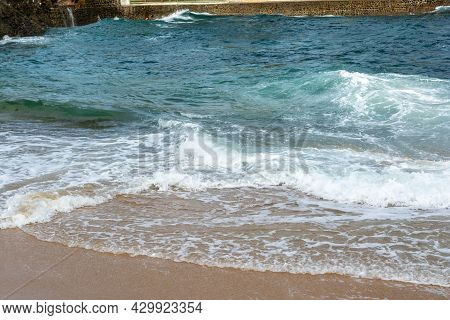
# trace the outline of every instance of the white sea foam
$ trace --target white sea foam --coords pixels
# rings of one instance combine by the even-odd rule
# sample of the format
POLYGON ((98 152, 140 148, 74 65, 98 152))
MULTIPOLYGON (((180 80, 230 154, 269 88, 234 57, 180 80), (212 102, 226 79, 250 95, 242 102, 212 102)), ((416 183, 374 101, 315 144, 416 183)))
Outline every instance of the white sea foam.
POLYGON ((190 16, 189 15, 190 11, 186 9, 182 9, 184 10, 178 10, 171 14, 167 16, 163 17, 157 20, 163 21, 167 23, 182 23, 191 22, 195 20, 190 16))
MULTIPOLYGON (((274 152, 243 153, 234 147, 227 146, 225 141, 201 133, 198 126, 192 135, 187 135, 173 151, 175 157, 181 161, 176 169, 158 172, 150 177, 150 184, 154 184, 163 190, 167 190, 171 187, 193 190, 205 190, 209 188, 258 187, 270 187, 282 184, 299 190, 316 197, 338 202, 362 204, 379 207, 401 206, 421 209, 450 207, 450 195, 447 191, 447 184, 450 179, 450 162, 415 160, 375 153, 354 151, 346 149, 327 150, 312 148, 303 148, 301 154, 289 152, 289 150, 274 152), (310 171, 305 172, 303 168, 306 165, 310 171)), ((162 122, 165 128, 183 127, 182 122, 162 122)), ((186 129, 193 124, 185 123, 186 129)))
POLYGON ((47 38, 42 36, 26 37, 10 37, 6 34, 1 41, 0 39, 0 45, 3 45, 11 43, 24 44, 45 44, 48 40, 47 38))
POLYGON ((201 16, 215 16, 215 14, 213 14, 206 12, 199 12, 189 11, 191 14, 201 16))
POLYGON ((196 21, 197 20, 192 17, 195 16, 199 17, 204 16, 213 16, 215 15, 210 13, 204 12, 194 12, 187 9, 181 9, 183 10, 178 10, 171 14, 167 16, 163 17, 157 20, 163 21, 167 23, 188 23, 196 21))
POLYGON ((145 41, 149 41, 153 42, 154 41, 158 41, 162 39, 167 39, 173 37, 170 35, 162 35, 160 36, 153 36, 145 37, 144 39, 145 41))
POLYGON ((13 196, 7 200, 7 212, 0 217, 0 228, 19 227, 31 223, 44 222, 49 221, 52 216, 57 212, 64 212, 66 213, 80 207, 99 204, 107 200, 107 197, 103 196, 97 196, 87 197, 89 196, 60 194, 59 192, 34 192, 26 194, 13 196))
POLYGON ((423 121, 427 118, 433 118, 437 116, 445 116, 447 109, 450 104, 450 81, 446 80, 414 76, 391 74, 368 75, 363 73, 342 70, 335 73, 330 73, 332 79, 336 74, 341 81, 335 91, 332 100, 338 103, 341 107, 356 111, 351 116, 360 121, 363 116, 365 121, 372 121, 376 122, 385 121, 392 123, 403 121, 413 122, 415 117, 421 117, 423 121))
POLYGON ((158 123, 159 128, 165 129, 166 128, 185 128, 198 129, 199 127, 200 126, 194 123, 184 122, 176 120, 170 120, 160 119, 159 118, 158 123))
MULTIPOLYGON (((197 191, 201 190, 244 187, 267 188, 282 185, 296 189, 314 197, 340 203, 352 203, 356 205, 380 207, 405 207, 419 209, 439 209, 450 207, 450 195, 448 191, 448 181, 450 181, 450 165, 449 161, 439 162, 425 162, 391 158, 346 150, 326 151, 305 148, 301 153, 310 169, 306 174, 299 165, 295 170, 261 170, 249 173, 246 168, 258 166, 276 168, 280 161, 287 161, 282 154, 258 154, 244 155, 235 150, 228 150, 211 138, 201 139, 195 134, 178 146, 173 157, 180 159, 181 164, 168 171, 164 170, 139 178, 124 172, 125 176, 119 181, 119 186, 98 189, 95 193, 82 191, 68 192, 63 189, 45 192, 33 191, 11 195, 6 202, 6 210, 2 215, 0 227, 13 227, 35 222, 48 221, 55 212, 68 212, 79 207, 101 203, 120 193, 138 193, 153 186, 163 191, 180 189, 197 191), (382 166, 375 170, 366 163, 392 163, 382 166)), ((92 180, 100 182, 102 178, 114 179, 114 171, 120 170, 120 161, 109 168, 115 167, 111 177, 102 175, 92 180)), ((158 145, 163 138, 159 134, 151 142, 158 145)))
POLYGON ((297 16, 292 16, 290 17, 299 18, 338 18, 343 16, 333 15, 299 15, 297 16))
POLYGON ((438 6, 434 9, 433 13, 446 13, 450 12, 450 6, 438 6))
POLYGON ((342 17, 337 15, 333 15, 329 14, 331 15, 317 15, 313 17, 326 18, 335 18, 342 17))
MULTIPOLYGON (((179 238, 175 236, 168 238, 155 233, 151 243, 151 249, 144 245, 135 245, 132 249, 125 243, 118 242, 114 244, 94 242, 68 242, 72 245, 102 252, 167 259, 179 262, 187 262, 206 266, 224 268, 232 268, 265 272, 284 272, 296 274, 309 274, 318 275, 332 273, 357 277, 414 283, 447 287, 450 286, 444 270, 437 266, 431 266, 425 263, 410 263, 406 260, 399 259, 396 252, 377 244, 370 248, 370 244, 359 247, 348 244, 338 244, 332 241, 318 241, 307 239, 310 244, 309 248, 305 248, 301 251, 288 243, 295 239, 279 239, 277 244, 276 239, 249 239, 243 239, 241 235, 234 235, 236 239, 217 239, 212 237, 198 236, 183 233, 179 238), (370 264, 359 256, 364 252, 374 251, 379 255, 370 255, 370 264), (327 247, 331 249, 327 253, 328 259, 324 259, 320 251, 327 247), (262 244, 266 245, 259 250, 255 248, 255 243, 262 244)), ((48 241, 49 237, 39 237, 48 241)), ((54 237, 49 240, 55 241, 54 237)))
MULTIPOLYGON (((234 188, 210 193, 200 190, 196 192, 157 192, 125 197, 94 208, 86 208, 73 215, 60 215, 51 224, 26 226, 25 230, 42 239, 107 252, 143 255, 212 266, 280 272, 321 274, 330 272, 355 276, 449 286, 446 264, 448 259, 445 237, 446 211, 435 211, 429 214, 417 212, 415 216, 394 208, 384 210, 363 208, 355 210, 348 206, 330 206, 324 201, 310 199, 300 196, 291 190, 275 189, 234 188), (172 232, 175 225, 182 232, 172 232), (433 256, 433 263, 427 259, 433 256)), ((161 182, 173 179, 175 175, 168 177, 160 176, 161 182)))
MULTIPOLYGON (((192 174, 176 171, 158 172, 150 179, 150 183, 156 185, 162 190, 167 190, 171 187, 182 188, 188 190, 205 190, 209 188, 227 188, 248 187, 267 188, 279 185, 285 185, 296 189, 318 198, 344 203, 363 204, 378 207, 407 207, 419 209, 444 208, 450 208, 450 196, 447 190, 447 184, 450 178, 449 163, 445 163, 446 168, 443 173, 406 172, 399 168, 387 168, 384 172, 356 171, 341 175, 317 171, 306 173, 299 170, 295 172, 277 172, 263 171, 253 174, 241 174, 240 178, 232 179, 212 179, 200 173, 192 174)), ((211 167, 211 161, 202 159, 203 168, 211 167)), ((223 168, 236 159, 229 159, 228 162, 218 163, 223 168)))
POLYGON ((11 41, 12 38, 10 36, 6 35, 5 34, 2 40, 3 41, 7 42, 5 41, 11 41))

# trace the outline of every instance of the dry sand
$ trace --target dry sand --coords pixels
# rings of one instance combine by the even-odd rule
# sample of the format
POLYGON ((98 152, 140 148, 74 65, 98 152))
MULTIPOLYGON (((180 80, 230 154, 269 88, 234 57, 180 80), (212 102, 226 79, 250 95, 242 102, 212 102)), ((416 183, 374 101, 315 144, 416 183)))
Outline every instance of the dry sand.
POLYGON ((132 257, 125 255, 117 255, 76 248, 69 248, 59 244, 40 241, 18 229, 0 230, 0 298, 5 299, 232 299, 424 299, 448 299, 450 295, 450 288, 409 284, 393 281, 361 279, 331 274, 323 275, 313 275, 246 271, 224 268, 213 268, 146 257, 132 257))

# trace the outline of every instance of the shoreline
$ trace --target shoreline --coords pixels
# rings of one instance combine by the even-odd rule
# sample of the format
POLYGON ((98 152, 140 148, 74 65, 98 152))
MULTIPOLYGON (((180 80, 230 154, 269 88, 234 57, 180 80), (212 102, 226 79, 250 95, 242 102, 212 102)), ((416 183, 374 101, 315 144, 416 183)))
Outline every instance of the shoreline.
POLYGON ((0 266, 0 298, 5 299, 189 299, 207 300, 212 299, 450 299, 450 288, 430 285, 419 285, 401 282, 369 279, 333 274, 316 275, 250 271, 227 268, 217 268, 142 256, 133 257, 123 254, 117 255, 78 248, 70 248, 60 244, 41 241, 18 229, 0 229, 0 246, 2 254, 2 262, 0 266))

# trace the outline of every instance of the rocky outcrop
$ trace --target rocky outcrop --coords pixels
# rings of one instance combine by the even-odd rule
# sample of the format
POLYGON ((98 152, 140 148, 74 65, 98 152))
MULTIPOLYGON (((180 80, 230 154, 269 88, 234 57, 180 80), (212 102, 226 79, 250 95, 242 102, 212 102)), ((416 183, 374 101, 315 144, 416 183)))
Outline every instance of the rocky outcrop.
POLYGON ((99 18, 103 19, 106 18, 123 17, 123 11, 120 0, 84 0, 78 5, 73 7, 73 11, 78 24, 82 25, 91 23, 96 22, 99 18))
POLYGON ((11 36, 29 36, 42 34, 45 30, 47 26, 51 24, 52 7, 56 4, 56 0, 42 0, 38 1, 28 0, 0 0, 0 38, 6 35, 11 36))

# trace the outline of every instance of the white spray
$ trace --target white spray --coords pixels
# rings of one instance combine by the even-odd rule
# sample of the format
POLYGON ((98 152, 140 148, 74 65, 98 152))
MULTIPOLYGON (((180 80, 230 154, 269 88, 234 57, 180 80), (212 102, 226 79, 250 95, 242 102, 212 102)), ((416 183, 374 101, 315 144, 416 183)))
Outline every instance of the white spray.
POLYGON ((68 26, 70 27, 74 27, 75 25, 75 21, 72 10, 69 8, 67 8, 67 13, 69 22, 68 26))

